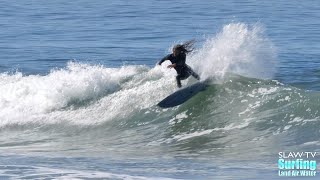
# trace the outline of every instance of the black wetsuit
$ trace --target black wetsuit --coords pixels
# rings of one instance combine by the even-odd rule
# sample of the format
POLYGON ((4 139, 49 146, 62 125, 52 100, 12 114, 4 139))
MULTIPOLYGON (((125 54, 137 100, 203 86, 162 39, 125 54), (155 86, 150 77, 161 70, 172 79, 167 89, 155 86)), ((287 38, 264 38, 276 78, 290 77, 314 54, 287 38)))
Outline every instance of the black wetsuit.
POLYGON ((175 56, 172 54, 170 54, 162 58, 158 64, 160 65, 166 60, 170 60, 172 64, 176 64, 177 65, 173 68, 177 71, 178 76, 177 74, 176 78, 178 87, 181 87, 181 80, 187 79, 190 75, 191 75, 195 78, 199 80, 200 79, 198 74, 197 74, 185 63, 186 59, 186 55, 184 54, 182 54, 175 56))

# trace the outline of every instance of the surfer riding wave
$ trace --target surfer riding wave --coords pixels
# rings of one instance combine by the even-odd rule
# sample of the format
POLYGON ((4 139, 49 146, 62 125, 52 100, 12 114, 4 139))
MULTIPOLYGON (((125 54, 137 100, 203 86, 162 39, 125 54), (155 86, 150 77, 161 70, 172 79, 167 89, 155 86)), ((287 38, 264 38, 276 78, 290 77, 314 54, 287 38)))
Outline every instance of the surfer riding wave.
POLYGON ((200 79, 199 75, 192 70, 191 67, 186 64, 186 55, 191 52, 193 51, 193 45, 195 41, 193 40, 189 41, 188 41, 182 44, 178 44, 173 47, 173 53, 169 54, 163 58, 159 61, 158 65, 161 65, 164 61, 169 60, 170 60, 172 64, 167 66, 167 68, 174 68, 176 71, 178 75, 176 77, 177 85, 180 89, 181 85, 181 80, 185 80, 186 79, 191 75, 198 80, 200 80, 200 79))

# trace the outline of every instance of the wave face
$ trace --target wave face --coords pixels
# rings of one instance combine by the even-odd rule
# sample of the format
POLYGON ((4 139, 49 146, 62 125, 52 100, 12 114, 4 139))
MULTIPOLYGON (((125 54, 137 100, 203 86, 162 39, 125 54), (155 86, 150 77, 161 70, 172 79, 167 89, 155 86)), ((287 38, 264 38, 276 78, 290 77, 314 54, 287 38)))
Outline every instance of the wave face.
MULTIPOLYGON (((97 146, 126 146, 122 151, 147 145, 151 148, 166 145, 174 145, 189 151, 195 148, 198 153, 215 151, 222 148, 245 148, 250 143, 255 142, 258 149, 266 146, 271 149, 279 145, 278 138, 282 136, 284 142, 293 145, 317 144, 320 136, 315 129, 319 124, 319 93, 307 91, 285 85, 273 80, 264 80, 245 77, 230 73, 224 74, 224 82, 211 84, 205 91, 201 92, 180 106, 169 109, 162 109, 156 106, 159 101, 176 90, 174 74, 163 67, 150 68, 142 66, 130 66, 119 68, 110 68, 73 63, 69 63, 66 69, 54 71, 45 76, 23 76, 19 73, 13 75, 3 74, 1 78, 1 104, 0 116, 2 133, 8 134, 2 138, 4 145, 11 141, 17 142, 16 137, 19 133, 27 131, 25 138, 19 139, 22 143, 26 140, 44 138, 55 134, 57 142, 63 137, 73 142, 79 139, 71 135, 78 134, 88 140, 89 144, 101 144, 97 146), (90 137, 98 137, 89 141, 90 137), (303 137, 296 140, 296 136, 303 137), (43 136, 37 137, 40 132, 43 136)), ((195 80, 191 79, 183 85, 192 84, 195 80)))

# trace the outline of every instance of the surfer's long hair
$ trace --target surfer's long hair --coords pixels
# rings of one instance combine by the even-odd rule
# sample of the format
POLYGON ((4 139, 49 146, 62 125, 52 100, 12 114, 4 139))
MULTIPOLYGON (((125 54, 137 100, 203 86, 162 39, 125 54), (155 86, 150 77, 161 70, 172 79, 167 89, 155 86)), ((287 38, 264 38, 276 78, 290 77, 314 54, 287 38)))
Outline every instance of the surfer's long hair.
POLYGON ((187 54, 193 51, 194 49, 195 39, 194 39, 187 41, 182 44, 178 44, 173 47, 173 52, 176 52, 178 54, 187 54))

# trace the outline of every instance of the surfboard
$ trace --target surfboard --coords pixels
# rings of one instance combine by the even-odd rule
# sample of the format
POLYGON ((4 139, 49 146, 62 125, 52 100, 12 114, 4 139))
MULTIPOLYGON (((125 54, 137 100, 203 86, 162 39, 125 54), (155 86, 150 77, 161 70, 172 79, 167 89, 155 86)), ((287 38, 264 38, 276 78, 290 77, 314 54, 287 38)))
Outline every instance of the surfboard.
POLYGON ((202 91, 206 89, 209 85, 206 81, 202 82, 199 82, 187 87, 181 89, 168 96, 158 103, 157 105, 162 108, 167 108, 174 107, 178 105, 182 104, 188 100, 195 95, 202 91))

